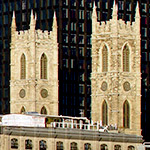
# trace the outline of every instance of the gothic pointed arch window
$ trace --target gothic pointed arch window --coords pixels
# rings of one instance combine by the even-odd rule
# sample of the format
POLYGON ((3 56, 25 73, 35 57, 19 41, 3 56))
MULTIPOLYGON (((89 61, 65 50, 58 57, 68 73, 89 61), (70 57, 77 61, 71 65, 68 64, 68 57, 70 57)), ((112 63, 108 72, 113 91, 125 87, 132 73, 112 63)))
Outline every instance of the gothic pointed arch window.
POLYGON ((129 47, 126 45, 125 45, 123 51, 123 71, 125 72, 129 72, 129 64, 130 66, 129 62, 130 64, 129 60, 129 56, 130 54, 129 47))
POLYGON ((47 114, 47 111, 44 105, 41 110, 41 114, 47 114))
POLYGON ((41 79, 47 79, 47 58, 45 54, 43 53, 41 57, 41 79))
POLYGON ((106 46, 105 44, 102 50, 102 72, 107 72, 108 70, 108 50, 106 46))
POLYGON ((102 125, 104 126, 108 124, 108 107, 106 101, 104 101, 102 105, 102 125))
POLYGON ((21 114, 24 114, 26 111, 24 106, 23 105, 20 111, 21 114))
POLYGON ((24 54, 22 54, 20 62, 21 66, 20 67, 20 77, 21 79, 25 79, 26 77, 26 59, 24 54))
POLYGON ((124 128, 129 128, 130 126, 130 107, 128 101, 126 100, 123 105, 123 124, 124 128))

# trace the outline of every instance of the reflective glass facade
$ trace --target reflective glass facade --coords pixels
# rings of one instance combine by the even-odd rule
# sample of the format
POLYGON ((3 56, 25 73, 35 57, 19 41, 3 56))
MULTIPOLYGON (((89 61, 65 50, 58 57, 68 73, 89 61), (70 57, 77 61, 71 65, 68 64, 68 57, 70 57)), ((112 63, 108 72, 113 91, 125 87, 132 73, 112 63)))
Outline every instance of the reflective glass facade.
MULTIPOLYGON (((89 119, 91 116, 91 83, 90 79, 91 67, 91 19, 93 3, 93 0, 1 0, 0 3, 0 113, 2 114, 9 113, 9 101, 10 97, 9 90, 10 68, 9 66, 10 62, 10 30, 13 9, 14 11, 15 9, 16 17, 17 30, 21 30, 28 29, 29 27, 31 8, 37 15, 37 21, 36 28, 44 30, 51 30, 53 14, 55 9, 57 15, 58 31, 59 55, 59 115, 82 116, 87 116, 89 119)), ((150 2, 147 0, 139 0, 140 5, 141 19, 141 56, 142 63, 141 67, 142 77, 142 115, 142 133, 147 140, 150 138, 150 137, 146 137, 146 133, 150 132, 150 123, 149 119, 150 109, 149 110, 150 102, 149 86, 150 76, 149 70, 150 60, 150 45, 149 41, 150 33, 149 25, 150 2)), ((118 10, 118 17, 123 19, 126 21, 134 21, 134 17, 136 4, 137 0, 115 0, 119 7, 118 10)), ((98 21, 107 20, 111 18, 113 0, 94 0, 97 7, 97 11, 98 21)))

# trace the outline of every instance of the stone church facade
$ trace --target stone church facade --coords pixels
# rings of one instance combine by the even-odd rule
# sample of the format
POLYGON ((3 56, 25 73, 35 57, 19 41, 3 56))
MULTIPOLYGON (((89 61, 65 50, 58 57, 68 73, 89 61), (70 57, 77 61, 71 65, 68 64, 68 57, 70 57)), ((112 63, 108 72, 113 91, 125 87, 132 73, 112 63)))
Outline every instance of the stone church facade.
POLYGON ((49 114, 58 115, 58 54, 57 31, 57 26, 56 17, 54 13, 52 31, 50 32, 46 31, 42 32, 41 30, 35 30, 36 19, 31 11, 30 29, 23 31, 16 31, 15 14, 13 14, 12 24, 11 29, 11 69, 10 92, 11 99, 10 104, 11 108, 11 113, 21 113, 30 111, 34 112, 38 112, 44 114, 49 114))
POLYGON ((127 22, 125 23, 122 19, 118 20, 117 15, 117 7, 115 2, 113 6, 112 18, 108 21, 99 23, 97 20, 96 7, 94 7, 92 17, 92 72, 91 76, 92 100, 92 121, 101 121, 104 126, 112 124, 117 126, 120 131, 131 134, 141 135, 141 87, 141 77, 140 64, 141 60, 140 51, 140 16, 138 3, 136 8, 135 21, 133 22, 127 22))
MULTIPOLYGON (((112 17, 109 21, 99 23, 97 22, 96 7, 93 8, 92 21, 92 69, 91 78, 92 96, 91 94, 92 102, 92 119, 94 122, 101 121, 103 126, 112 125, 117 126, 120 132, 122 132, 130 134, 141 135, 141 86, 140 55, 140 16, 138 3, 136 9, 135 20, 131 25, 130 21, 125 23, 123 20, 118 20, 117 15, 117 7, 114 2, 112 17)), ((31 14, 30 29, 23 31, 16 31, 15 15, 13 15, 11 31, 11 69, 10 92, 11 101, 10 102, 11 113, 36 112, 43 114, 58 115, 58 54, 57 31, 57 25, 55 13, 54 16, 52 30, 50 33, 47 31, 35 30, 36 20, 32 12, 31 14)))

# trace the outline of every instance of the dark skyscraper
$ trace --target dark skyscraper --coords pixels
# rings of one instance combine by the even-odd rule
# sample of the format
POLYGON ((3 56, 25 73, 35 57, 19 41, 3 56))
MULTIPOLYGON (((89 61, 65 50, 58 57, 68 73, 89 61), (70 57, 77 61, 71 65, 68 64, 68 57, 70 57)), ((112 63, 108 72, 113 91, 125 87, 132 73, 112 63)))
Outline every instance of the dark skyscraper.
MULTIPOLYGON (((52 21, 54 9, 56 12, 58 27, 59 58, 59 115, 82 116, 86 116, 90 119, 91 115, 91 83, 90 79, 91 67, 91 35, 92 31, 91 26, 91 20, 93 4, 93 0, 1 0, 0 3, 0 113, 2 114, 9 113, 9 101, 10 97, 9 92, 10 66, 10 31, 11 21, 13 12, 14 10, 16 14, 16 18, 17 30, 21 30, 28 29, 29 27, 31 8, 37 15, 37 19, 36 28, 44 30, 51 30, 52 25, 52 21)), ((149 87, 150 75, 149 70, 150 56, 149 47, 150 49, 149 39, 150 35, 149 24, 150 2, 147 0, 139 0, 141 17, 141 59, 142 63, 141 67, 142 77, 142 100, 141 102, 142 106, 141 110, 142 112, 141 116, 142 120, 142 133, 145 139, 149 141, 150 128, 150 116, 149 118, 150 111, 149 107, 150 105, 149 98, 150 100, 149 87)), ((126 21, 134 21, 134 17, 137 0, 115 0, 118 5, 118 18, 121 18, 126 21)), ((111 18, 112 8, 113 4, 113 0, 94 0, 97 7, 97 11, 98 21, 105 21, 111 18)))

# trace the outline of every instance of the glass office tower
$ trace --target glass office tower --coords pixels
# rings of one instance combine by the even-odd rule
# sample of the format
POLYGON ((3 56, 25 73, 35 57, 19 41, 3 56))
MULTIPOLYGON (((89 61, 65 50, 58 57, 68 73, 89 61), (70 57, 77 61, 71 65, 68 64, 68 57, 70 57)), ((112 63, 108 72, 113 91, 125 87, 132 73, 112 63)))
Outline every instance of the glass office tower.
MULTIPOLYGON (((53 14, 55 9, 57 15, 58 31, 59 55, 59 115, 80 116, 85 116, 89 118, 91 117, 91 83, 90 79, 91 67, 91 19, 93 3, 94 0, 2 0, 0 2, 0 113, 3 114, 9 113, 9 101, 10 97, 9 93, 10 65, 10 30, 12 14, 14 10, 16 14, 16 18, 17 30, 21 30, 28 29, 29 27, 31 8, 37 15, 37 21, 36 28, 44 30, 51 30, 53 14)), ((150 54, 149 50, 150 46, 149 41, 149 36, 150 32, 149 27, 149 22, 150 4, 148 0, 139 0, 141 17, 141 47, 142 63, 141 67, 142 77, 142 115, 142 133, 145 139, 149 140, 150 137, 146 136, 146 132, 148 136, 150 132, 149 125, 150 127, 149 110, 150 103, 149 100, 150 98, 149 89, 150 91, 149 84, 150 75, 149 70, 150 54)), ((118 18, 121 18, 126 21, 134 21, 134 17, 136 4, 137 0, 115 0, 118 5, 118 18)), ((97 7, 97 11, 98 21, 105 21, 111 18, 113 0, 95 0, 95 3, 97 7)))

